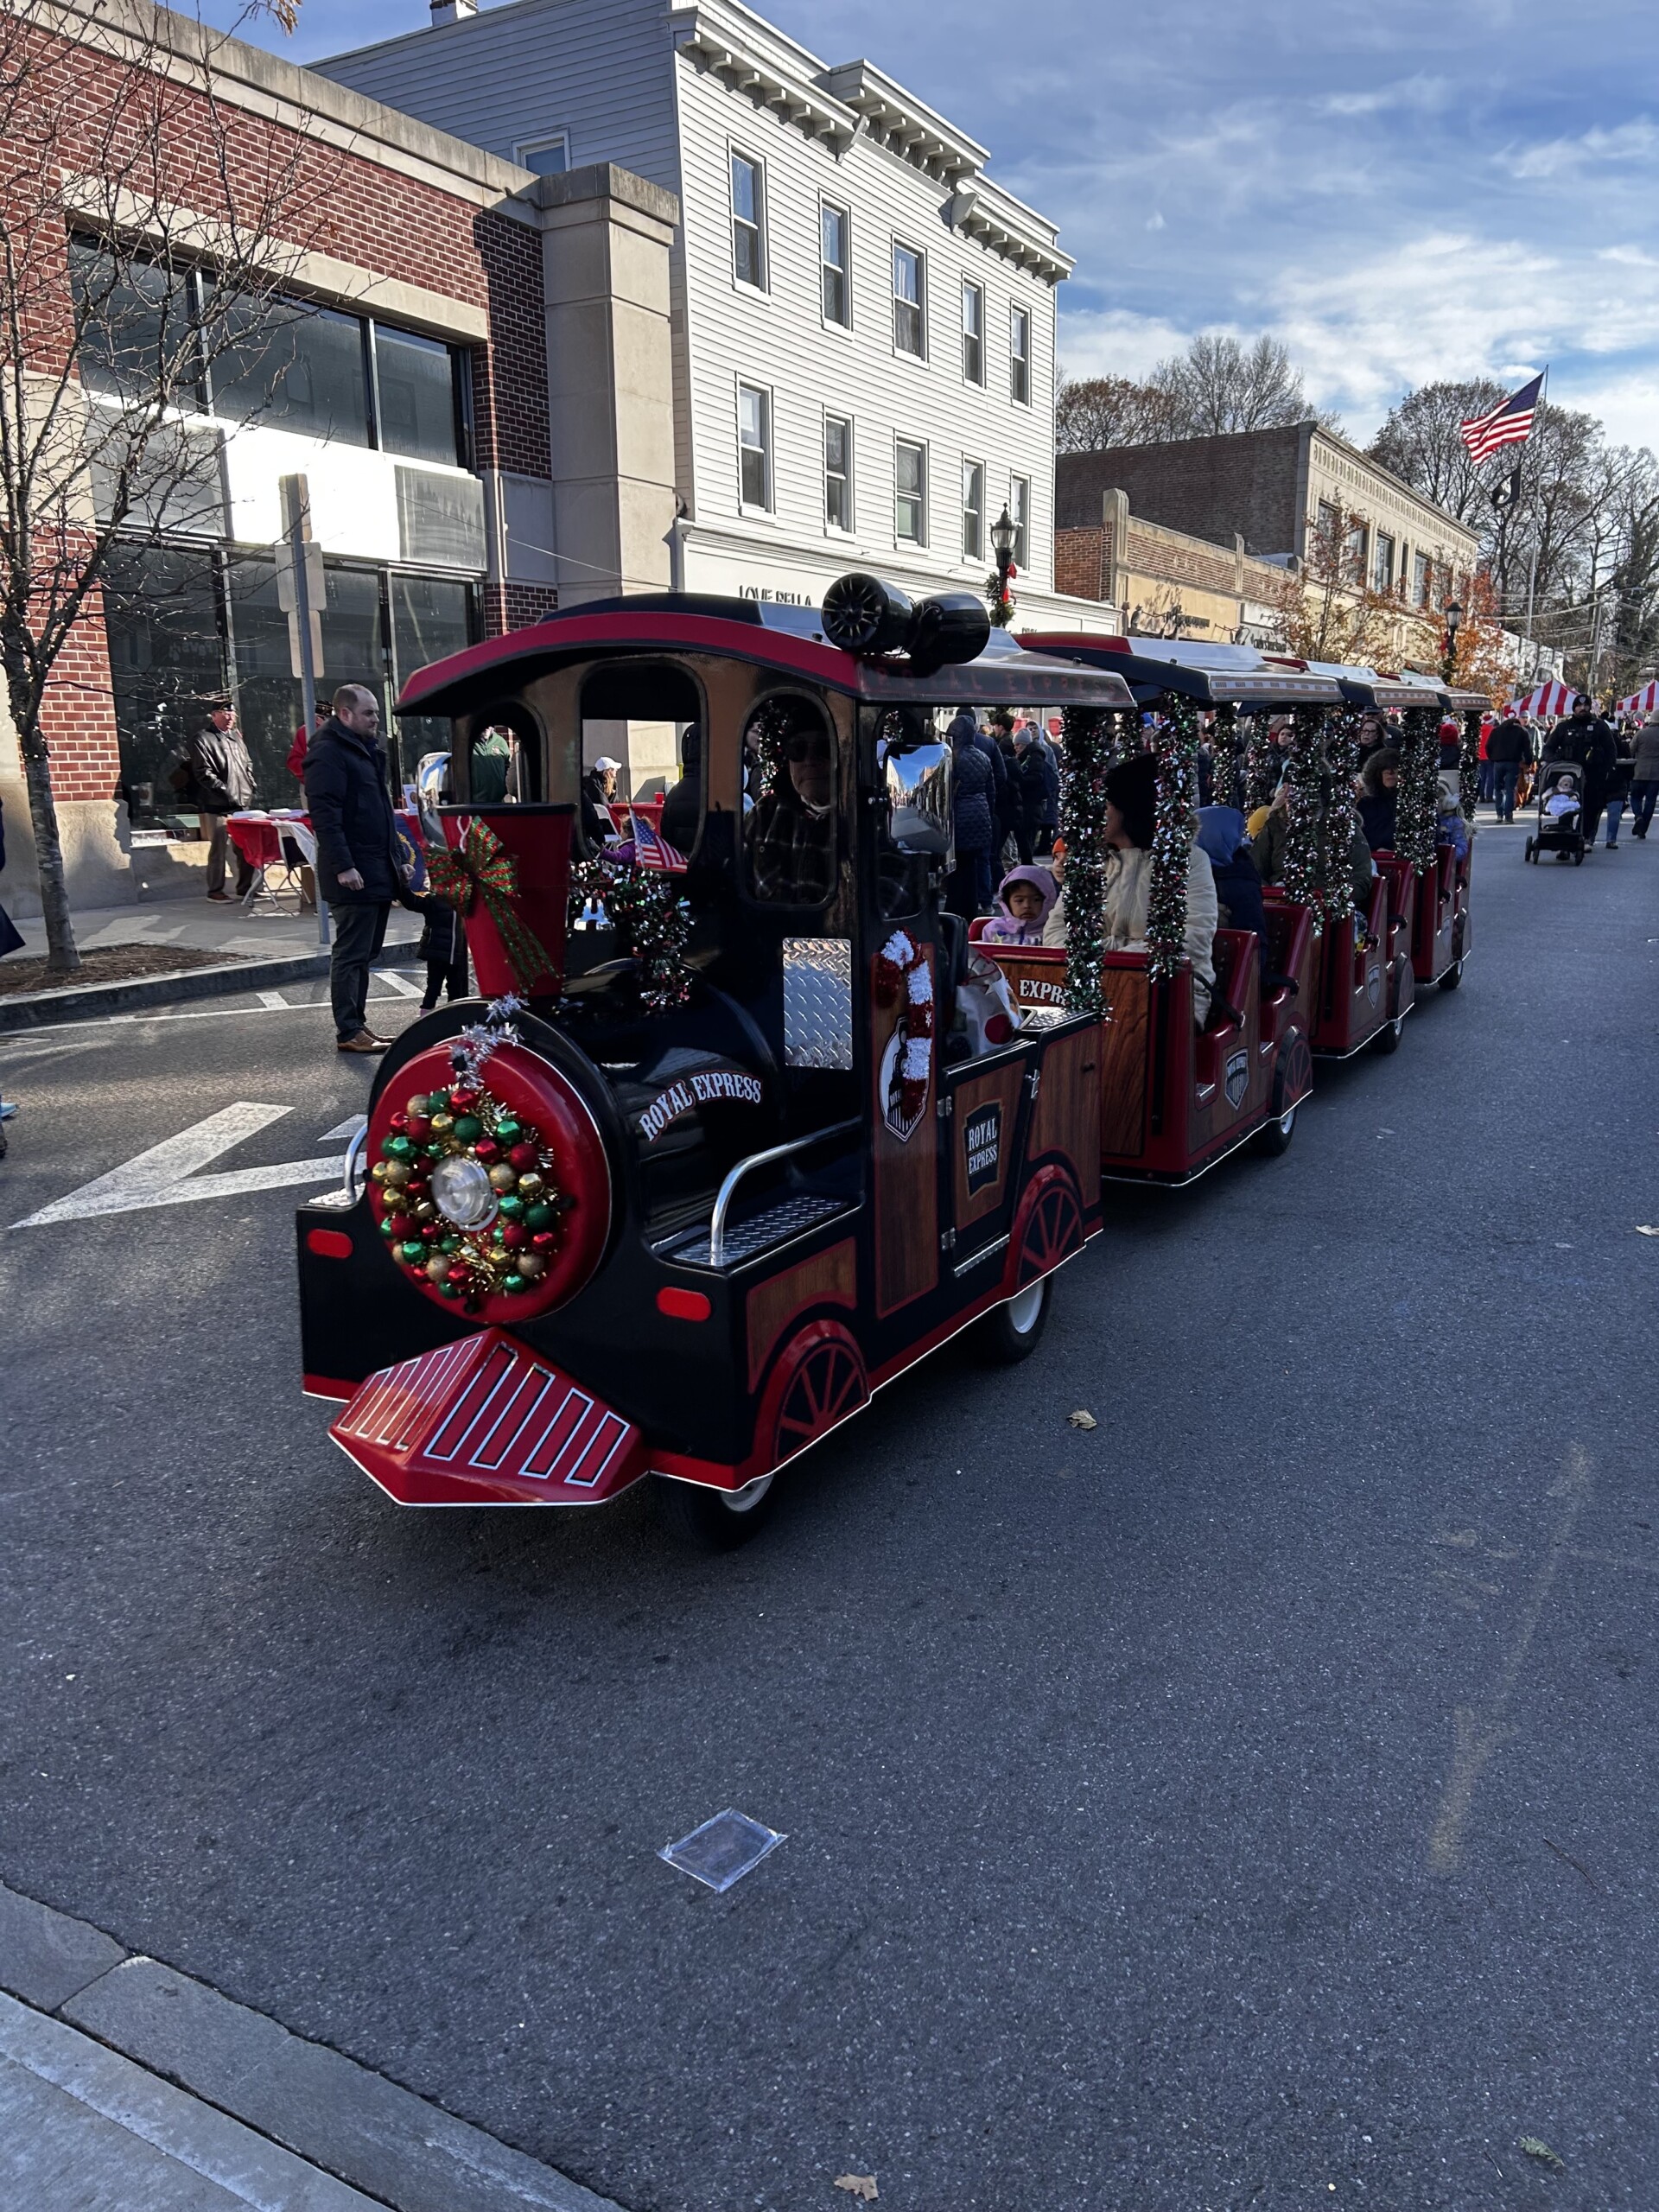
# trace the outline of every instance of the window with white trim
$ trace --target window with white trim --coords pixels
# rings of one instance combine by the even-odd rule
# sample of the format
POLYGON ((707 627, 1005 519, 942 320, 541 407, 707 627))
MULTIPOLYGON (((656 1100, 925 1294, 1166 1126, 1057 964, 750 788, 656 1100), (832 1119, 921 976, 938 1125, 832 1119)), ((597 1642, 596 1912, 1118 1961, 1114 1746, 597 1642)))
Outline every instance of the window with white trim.
POLYGON ((963 558, 977 560, 983 557, 984 528, 984 467, 980 462, 963 460, 962 474, 962 550, 963 558))
POLYGON ((1031 351, 1032 323, 1029 311, 1015 306, 1010 315, 1010 397, 1015 404, 1028 405, 1031 401, 1031 351))
POLYGON ((567 174, 570 167, 569 132, 562 131, 544 138, 519 143, 515 149, 515 157, 521 166, 537 175, 567 174))
POLYGON ((849 273, 849 219, 847 210, 827 201, 821 203, 821 289, 823 318, 827 322, 845 327, 851 326, 851 303, 849 273))
POLYGON ((970 282, 963 282, 962 298, 962 371, 964 380, 979 385, 984 383, 984 353, 983 345, 985 296, 982 287, 970 282))
POLYGON ((899 542, 921 545, 926 543, 926 448, 920 443, 899 439, 895 444, 895 537, 899 542))
POLYGON ((920 359, 925 359, 925 257, 921 252, 895 243, 893 251, 893 332, 894 349, 920 359))
POLYGON ((827 414, 824 419, 824 505, 826 527, 850 533, 854 527, 853 460, 853 424, 850 419, 827 414))
POLYGON ((763 388, 741 385, 738 389, 738 416, 741 505, 745 508, 770 512, 772 506, 772 431, 770 394, 763 388))
POLYGON ((766 280, 766 258, 765 243, 765 181, 761 164, 734 149, 731 156, 731 186, 734 273, 737 282, 764 290, 766 280))
POLYGON ((1031 498, 1030 480, 1015 476, 1011 478, 1008 511, 1015 532, 1012 556, 1014 566, 1023 573, 1027 564, 1031 498))

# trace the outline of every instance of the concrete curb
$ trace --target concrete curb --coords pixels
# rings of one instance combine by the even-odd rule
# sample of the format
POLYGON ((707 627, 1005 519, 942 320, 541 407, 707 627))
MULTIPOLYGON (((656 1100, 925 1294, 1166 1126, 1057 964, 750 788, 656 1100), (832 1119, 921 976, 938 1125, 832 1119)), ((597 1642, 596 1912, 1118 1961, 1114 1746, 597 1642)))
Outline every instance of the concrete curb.
MULTIPOLYGON (((238 959, 219 965, 107 984, 86 984, 0 998, 0 1034, 202 997, 274 987, 328 975, 330 953, 321 951, 270 959, 238 959)), ((374 965, 393 965, 412 956, 415 938, 388 943, 374 965)))
POLYGON ((106 1934, 0 1885, 0 1989, 65 2022, 329 2175, 398 2212, 620 2212, 622 2209, 329 2048, 294 2036, 279 2024, 154 1961, 129 1952, 106 1934))

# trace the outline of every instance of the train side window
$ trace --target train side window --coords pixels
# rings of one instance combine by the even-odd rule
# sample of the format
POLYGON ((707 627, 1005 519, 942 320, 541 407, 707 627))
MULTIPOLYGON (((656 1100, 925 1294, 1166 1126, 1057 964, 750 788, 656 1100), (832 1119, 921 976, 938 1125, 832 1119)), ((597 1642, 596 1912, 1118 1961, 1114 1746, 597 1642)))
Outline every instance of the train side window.
POLYGON ((951 753, 944 728, 950 710, 906 707, 883 709, 874 721, 877 788, 885 802, 877 814, 876 890, 879 910, 885 920, 916 913, 925 906, 930 890, 940 887, 954 866, 951 794, 951 753))
POLYGON ((744 841, 748 889, 759 902, 795 907, 822 907, 836 887, 838 752, 835 730, 819 702, 801 694, 776 694, 761 702, 745 727, 743 750, 746 806, 744 841))
POLYGON ((506 703, 489 708, 469 717, 466 741, 467 803, 488 808, 537 802, 541 791, 541 734, 533 717, 518 704, 506 703))
POLYGON ((594 666, 582 683, 579 709, 583 768, 581 812, 583 844, 591 855, 613 836, 660 836, 683 860, 692 858, 700 842, 706 800, 701 735, 706 716, 700 686, 685 667, 671 662, 626 658, 594 666))

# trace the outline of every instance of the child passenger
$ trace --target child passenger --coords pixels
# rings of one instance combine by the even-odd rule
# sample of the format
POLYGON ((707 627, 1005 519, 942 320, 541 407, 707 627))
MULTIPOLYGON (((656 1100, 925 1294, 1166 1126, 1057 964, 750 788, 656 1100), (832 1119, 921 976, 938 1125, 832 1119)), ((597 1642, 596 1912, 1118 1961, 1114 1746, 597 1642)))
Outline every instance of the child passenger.
POLYGON ((1543 809, 1544 814, 1560 822, 1579 813, 1581 802, 1578 792, 1576 777, 1569 772, 1561 776, 1544 799, 1543 809))
POLYGON ((998 944, 1034 945, 1042 943, 1044 925, 1058 894, 1055 878, 1047 869, 1033 864, 1017 867, 1006 875, 1000 885, 995 912, 981 934, 984 941, 998 944))

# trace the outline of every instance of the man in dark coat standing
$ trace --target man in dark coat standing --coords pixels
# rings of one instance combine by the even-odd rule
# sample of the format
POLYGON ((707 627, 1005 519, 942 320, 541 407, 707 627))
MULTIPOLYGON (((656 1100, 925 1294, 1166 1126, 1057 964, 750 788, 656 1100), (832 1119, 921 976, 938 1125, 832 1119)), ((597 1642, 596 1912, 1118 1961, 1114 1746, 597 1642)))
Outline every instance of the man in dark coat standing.
POLYGON ((1492 772, 1492 794, 1499 822, 1513 822, 1518 778, 1522 766, 1533 760, 1533 740, 1526 725, 1513 713, 1505 715, 1492 730, 1487 742, 1486 761, 1492 772))
POLYGON ((385 754, 378 739, 379 709, 374 694, 363 686, 346 684, 334 694, 332 718, 311 738, 305 765, 305 795, 317 844, 318 893, 330 906, 333 931, 330 988, 339 1051, 362 1053, 385 1052, 391 1040, 372 1033, 365 1024, 369 968, 383 946, 391 906, 407 896, 396 859, 394 813, 387 785, 385 754))
MULTIPOLYGON (((229 903, 230 895, 225 889, 228 836, 226 817, 251 806, 257 789, 251 758, 236 724, 235 707, 227 694, 204 701, 204 721, 189 742, 188 757, 194 780, 196 805, 208 838, 207 896, 216 902, 229 903)), ((237 897, 245 895, 252 879, 252 866, 238 849, 237 897)))
POLYGON ((1618 758, 1617 740, 1611 725, 1595 710, 1594 702, 1588 695, 1580 694, 1570 716, 1557 723, 1544 747, 1544 761, 1568 760, 1579 762, 1584 769, 1581 823, 1586 852, 1594 849, 1597 830, 1618 758))

